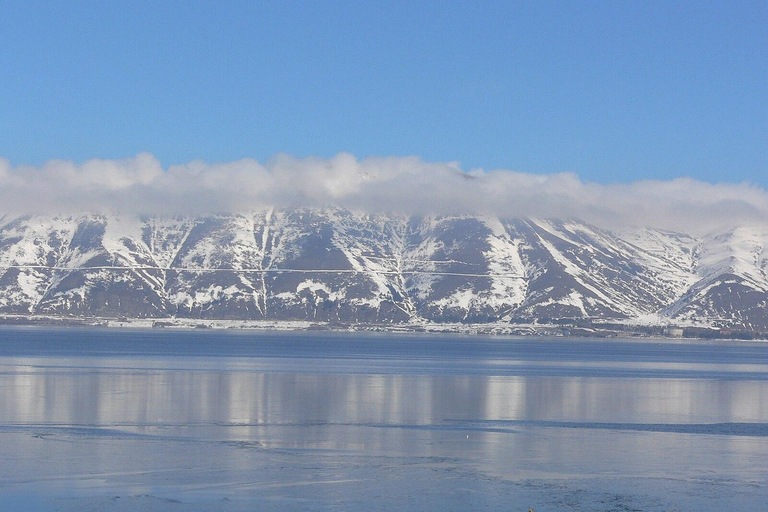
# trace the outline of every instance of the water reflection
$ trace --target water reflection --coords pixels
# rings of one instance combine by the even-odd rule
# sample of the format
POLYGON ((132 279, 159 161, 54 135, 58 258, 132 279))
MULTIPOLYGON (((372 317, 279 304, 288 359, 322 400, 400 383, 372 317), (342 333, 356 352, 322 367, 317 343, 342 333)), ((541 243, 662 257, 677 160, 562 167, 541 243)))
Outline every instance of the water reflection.
POLYGON ((609 379, 582 377, 517 377, 484 376, 255 373, 222 369, 218 371, 60 368, 48 369, 23 365, 6 365, 0 377, 0 423, 134 425, 196 423, 270 424, 275 423, 338 423, 402 425, 438 425, 450 420, 545 420, 578 422, 657 423, 697 423, 764 422, 768 420, 768 383, 761 381, 676 379, 609 379))
MULTIPOLYGON (((684 487, 715 478, 748 498, 765 492, 768 469, 768 380, 695 378, 650 378, 557 374, 492 375, 486 372, 468 373, 413 372, 406 363, 398 374, 394 359, 385 373, 336 373, 323 366, 339 361, 314 361, 315 372, 295 372, 296 358, 271 358, 269 371, 258 371, 258 365, 237 358, 191 359, 179 366, 155 357, 80 359, 70 355, 66 359, 0 356, 0 483, 0 491, 46 482, 63 482, 88 494, 114 488, 137 495, 162 492, 189 497, 189 493, 263 495, 265 489, 309 482, 349 482, 342 495, 346 499, 373 486, 390 485, 395 496, 405 484, 411 497, 428 487, 449 496, 457 478, 471 489, 503 481, 612 478, 612 489, 645 479, 645 493, 663 497, 671 490, 647 483, 663 477, 684 487)), ((295 498, 298 491, 274 490, 275 499, 295 498)), ((319 495, 305 490, 302 499, 326 499, 328 488, 319 495)), ((371 361, 347 359, 344 364, 360 368, 371 361)), ((440 504, 448 511, 454 506, 446 500, 440 504)))

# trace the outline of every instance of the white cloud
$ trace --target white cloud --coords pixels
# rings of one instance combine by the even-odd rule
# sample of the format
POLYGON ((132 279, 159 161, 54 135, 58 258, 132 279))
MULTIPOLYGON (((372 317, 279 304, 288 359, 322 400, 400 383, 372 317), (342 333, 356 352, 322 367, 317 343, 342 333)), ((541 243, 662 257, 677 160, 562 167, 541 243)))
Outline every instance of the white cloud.
POLYGON ((360 160, 344 152, 330 159, 310 158, 299 159, 282 154, 263 164, 251 159, 219 164, 196 161, 163 169, 157 158, 145 153, 124 160, 91 160, 79 165, 68 161, 52 160, 39 167, 23 166, 14 167, 0 159, 0 202, 3 210, 21 213, 51 213, 123 211, 145 214, 207 213, 240 211, 267 206, 291 207, 337 205, 360 210, 450 214, 490 214, 507 217, 526 216, 566 218, 576 217, 602 225, 639 225, 698 232, 745 224, 768 224, 768 192, 754 185, 729 183, 711 184, 688 178, 606 185, 582 181, 577 175, 567 173, 540 175, 504 170, 463 172, 457 163, 429 163, 414 157, 369 158, 360 160))

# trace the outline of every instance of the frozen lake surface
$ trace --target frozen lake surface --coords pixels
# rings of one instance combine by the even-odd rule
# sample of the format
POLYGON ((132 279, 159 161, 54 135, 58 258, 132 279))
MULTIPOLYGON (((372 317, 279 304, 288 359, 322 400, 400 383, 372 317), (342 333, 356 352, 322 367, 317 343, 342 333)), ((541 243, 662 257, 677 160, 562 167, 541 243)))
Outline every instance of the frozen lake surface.
POLYGON ((757 343, 641 340, 519 339, 481 337, 336 334, 181 332, 4 328, 0 330, 0 502, 3 510, 38 511, 188 511, 319 510, 528 511, 663 511, 764 510, 768 499, 768 345, 757 343))

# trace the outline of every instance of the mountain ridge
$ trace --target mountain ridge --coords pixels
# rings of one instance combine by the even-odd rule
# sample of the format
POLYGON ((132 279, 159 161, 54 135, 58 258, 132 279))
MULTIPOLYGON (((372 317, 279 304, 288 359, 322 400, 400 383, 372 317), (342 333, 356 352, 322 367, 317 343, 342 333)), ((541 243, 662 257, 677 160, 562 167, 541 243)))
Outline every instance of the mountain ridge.
POLYGON ((462 323, 540 323, 549 321, 588 320, 646 325, 663 324, 768 331, 768 262, 764 253, 768 237, 767 226, 742 226, 704 237, 645 228, 605 229, 575 220, 515 218, 469 215, 417 216, 355 212, 340 208, 260 209, 248 213, 200 216, 66 215, 5 215, 0 218, 0 315, 261 321, 340 322, 351 324, 462 323))

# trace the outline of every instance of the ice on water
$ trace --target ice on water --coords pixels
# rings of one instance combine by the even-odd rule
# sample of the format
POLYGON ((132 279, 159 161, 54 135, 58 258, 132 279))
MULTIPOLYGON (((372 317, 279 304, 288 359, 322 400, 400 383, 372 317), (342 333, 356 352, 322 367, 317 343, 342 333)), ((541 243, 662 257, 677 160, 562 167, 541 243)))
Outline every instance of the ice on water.
POLYGON ((1 329, 0 334, 0 501, 15 510, 45 511, 122 510, 429 510, 680 510, 756 510, 765 503, 768 486, 768 347, 759 344, 635 341, 545 340, 462 337, 221 333, 85 330, 1 329))

